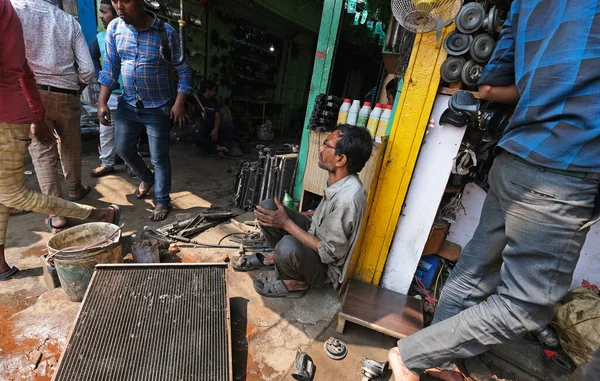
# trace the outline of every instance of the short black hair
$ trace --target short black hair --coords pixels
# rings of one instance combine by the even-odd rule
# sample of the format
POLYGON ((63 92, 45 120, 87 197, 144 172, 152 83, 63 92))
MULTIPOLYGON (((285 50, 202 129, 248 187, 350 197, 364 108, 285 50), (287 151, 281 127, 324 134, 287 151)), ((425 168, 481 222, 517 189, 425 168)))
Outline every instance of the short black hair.
POLYGON ((203 80, 200 85, 200 93, 203 94, 208 90, 210 90, 216 87, 217 87, 217 85, 214 81, 210 80, 203 80))
POLYGON ((116 17, 117 15, 117 13, 115 9, 112 5, 112 4, 111 0, 101 0, 100 4, 103 5, 109 5, 111 9, 113 16, 116 17))
POLYGON ((363 168, 370 157, 372 152, 372 139, 371 135, 367 129, 346 124, 341 124, 335 129, 339 131, 338 137, 339 136, 335 146, 335 151, 336 155, 346 155, 348 170, 351 174, 360 172, 363 168))
POLYGON ((396 78, 394 78, 387 83, 386 88, 386 92, 390 92, 394 94, 397 92, 398 83, 398 79, 396 78))

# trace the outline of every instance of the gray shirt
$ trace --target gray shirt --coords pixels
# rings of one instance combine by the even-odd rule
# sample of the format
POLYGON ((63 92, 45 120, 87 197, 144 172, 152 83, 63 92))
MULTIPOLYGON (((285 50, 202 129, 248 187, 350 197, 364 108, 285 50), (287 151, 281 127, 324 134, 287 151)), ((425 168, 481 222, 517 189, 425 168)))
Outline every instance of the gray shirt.
POLYGON ((318 253, 323 263, 328 265, 327 275, 336 289, 339 284, 346 270, 350 255, 355 245, 365 211, 367 194, 357 174, 352 174, 329 186, 325 189, 323 198, 312 218, 311 226, 308 232, 319 239, 318 253))

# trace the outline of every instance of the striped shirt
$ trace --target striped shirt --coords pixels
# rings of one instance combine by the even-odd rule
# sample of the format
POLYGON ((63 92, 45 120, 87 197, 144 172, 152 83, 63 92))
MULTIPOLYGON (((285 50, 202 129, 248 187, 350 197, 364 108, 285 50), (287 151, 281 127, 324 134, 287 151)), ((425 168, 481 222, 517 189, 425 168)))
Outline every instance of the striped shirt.
POLYGON ((596 0, 517 0, 512 3, 511 10, 505 23, 495 50, 478 83, 494 86, 517 85, 521 98, 498 146, 532 163, 552 169, 600 173, 600 2, 596 0))
MULTIPOLYGON (((139 31, 132 25, 126 23, 120 18, 115 19, 109 24, 106 34, 106 52, 103 63, 103 69, 100 73, 98 82, 115 90, 118 86, 119 73, 122 75, 122 83, 123 99, 132 106, 136 105, 137 101, 142 101, 145 108, 158 108, 174 100, 169 79, 169 65, 160 57, 161 39, 159 31, 160 20, 152 13, 155 20, 148 29, 139 31)), ((191 81, 191 71, 186 61, 182 65, 175 67, 178 79, 177 92, 188 95, 192 94, 191 81)), ((173 27, 165 22, 165 27, 172 56, 176 60, 180 57, 179 36, 173 27)))

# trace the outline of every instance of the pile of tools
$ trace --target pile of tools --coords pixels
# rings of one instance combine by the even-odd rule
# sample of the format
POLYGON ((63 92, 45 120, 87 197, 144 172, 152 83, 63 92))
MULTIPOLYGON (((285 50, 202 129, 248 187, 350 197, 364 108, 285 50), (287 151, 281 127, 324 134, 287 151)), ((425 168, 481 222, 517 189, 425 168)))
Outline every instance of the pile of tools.
POLYGON ((276 197, 282 200, 286 190, 290 192, 292 191, 298 157, 297 153, 281 153, 273 147, 262 146, 257 146, 259 153, 258 160, 254 161, 241 162, 236 177, 234 192, 234 205, 239 208, 247 210, 253 210, 257 204, 263 200, 276 197))

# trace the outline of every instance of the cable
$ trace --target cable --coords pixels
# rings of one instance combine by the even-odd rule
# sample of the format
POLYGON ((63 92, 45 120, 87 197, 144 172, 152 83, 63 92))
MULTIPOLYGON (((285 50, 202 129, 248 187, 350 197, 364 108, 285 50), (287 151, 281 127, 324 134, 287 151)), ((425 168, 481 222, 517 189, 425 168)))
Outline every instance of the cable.
POLYGON ((420 279, 419 279, 415 276, 414 278, 417 284, 422 290, 425 294, 426 295, 425 299, 430 303, 432 310, 435 313, 437 302, 436 298, 431 297, 429 293, 420 279))
POLYGON ((224 236, 219 240, 218 245, 220 245, 223 240, 233 235, 238 234, 240 233, 231 233, 229 234, 228 234, 224 236))

